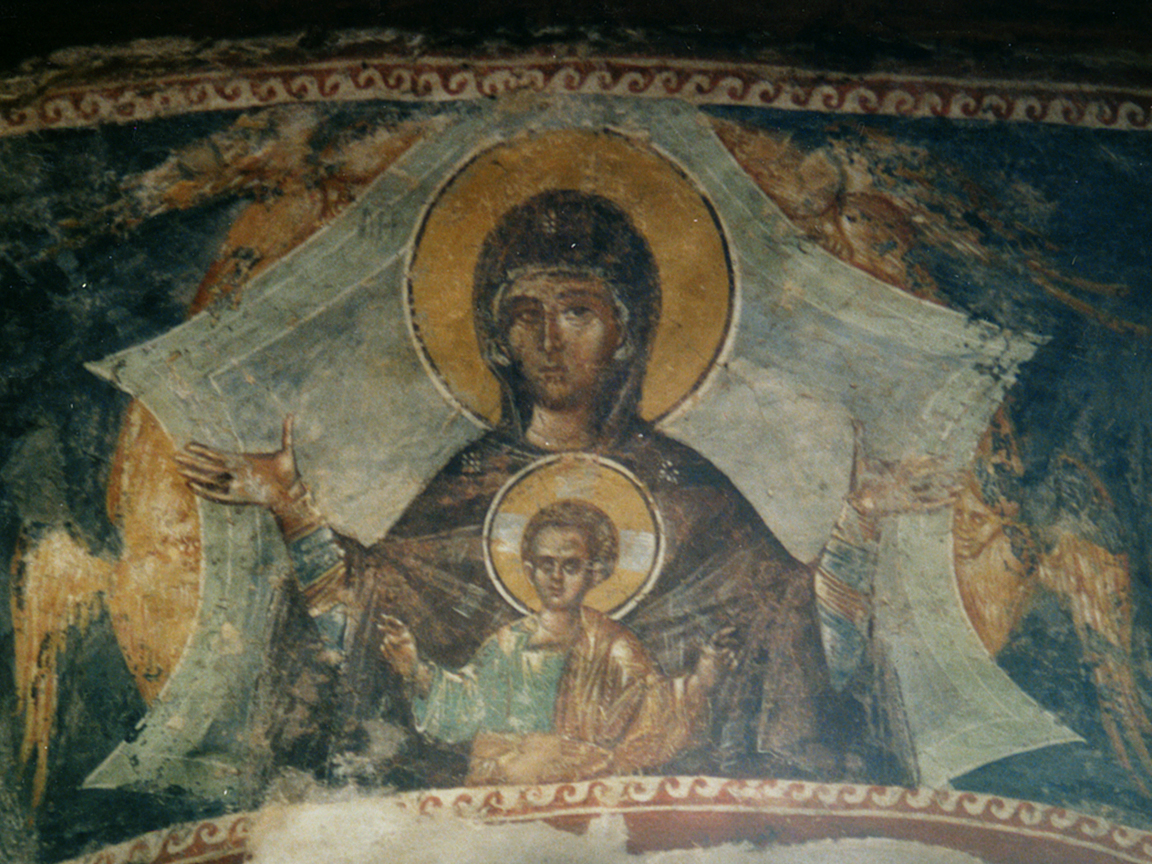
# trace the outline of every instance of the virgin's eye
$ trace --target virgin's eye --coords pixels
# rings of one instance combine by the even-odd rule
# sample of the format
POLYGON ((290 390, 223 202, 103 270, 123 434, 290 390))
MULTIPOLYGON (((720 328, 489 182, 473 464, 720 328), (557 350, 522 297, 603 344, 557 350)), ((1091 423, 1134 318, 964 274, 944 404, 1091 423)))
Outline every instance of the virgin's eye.
POLYGON ((568 320, 579 323, 583 323, 596 316, 594 310, 586 306, 576 306, 565 309, 561 314, 568 320))
POLYGON ((540 322, 542 317, 541 313, 538 309, 528 308, 523 308, 512 310, 509 319, 511 326, 517 326, 528 327, 535 326, 540 322))

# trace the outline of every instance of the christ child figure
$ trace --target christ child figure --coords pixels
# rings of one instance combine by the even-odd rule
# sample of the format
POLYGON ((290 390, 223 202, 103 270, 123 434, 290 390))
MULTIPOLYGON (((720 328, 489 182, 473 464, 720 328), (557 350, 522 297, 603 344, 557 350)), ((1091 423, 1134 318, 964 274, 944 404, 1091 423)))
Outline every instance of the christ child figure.
POLYGON ((696 742, 709 723, 708 697, 723 670, 732 664, 734 633, 730 628, 718 632, 703 647, 693 672, 672 679, 662 674, 632 631, 583 603, 590 589, 611 576, 619 553, 619 534, 610 517, 590 502, 568 498, 543 507, 526 523, 521 542, 522 567, 539 600, 540 611, 508 624, 486 639, 466 667, 448 671, 422 658, 410 629, 396 617, 381 617, 381 655, 411 687, 414 722, 421 733, 446 743, 471 742, 468 785, 559 782, 630 773, 660 766, 696 742))

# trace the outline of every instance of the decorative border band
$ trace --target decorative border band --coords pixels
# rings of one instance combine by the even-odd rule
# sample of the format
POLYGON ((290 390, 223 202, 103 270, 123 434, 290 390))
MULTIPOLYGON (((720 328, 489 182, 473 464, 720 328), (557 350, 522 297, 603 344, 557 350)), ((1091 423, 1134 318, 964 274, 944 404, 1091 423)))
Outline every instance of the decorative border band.
POLYGON ((237 864, 249 858, 248 843, 254 819, 252 814, 237 814, 195 823, 190 823, 145 834, 127 842, 108 847, 79 860, 87 864, 237 864))
POLYGON ((515 92, 586 94, 622 97, 673 98, 701 105, 746 106, 827 113, 1037 123, 1124 130, 1147 130, 1152 124, 1152 91, 1013 81, 980 81, 899 75, 849 76, 762 65, 634 58, 550 59, 531 56, 502 60, 470 59, 464 56, 420 59, 386 57, 166 76, 128 83, 109 82, 44 90, 33 96, 0 99, 0 136, 111 123, 126 123, 194 112, 247 109, 300 102, 437 101, 478 100, 515 92))
MULTIPOLYGON (((880 836, 918 841, 968 852, 992 864, 1044 862, 1127 862, 1133 864, 1152 862, 1152 834, 1053 806, 968 792, 779 780, 732 780, 703 777, 635 777, 543 786, 458 789, 408 793, 380 799, 381 813, 393 808, 416 816, 439 815, 499 823, 544 820, 570 822, 605 814, 622 814, 629 828, 630 849, 686 848, 708 842, 740 842, 762 827, 778 843, 794 843, 831 837, 880 836)), ((239 862, 249 853, 248 839, 259 814, 241 814, 149 834, 84 858, 85 864, 175 864, 239 862)))

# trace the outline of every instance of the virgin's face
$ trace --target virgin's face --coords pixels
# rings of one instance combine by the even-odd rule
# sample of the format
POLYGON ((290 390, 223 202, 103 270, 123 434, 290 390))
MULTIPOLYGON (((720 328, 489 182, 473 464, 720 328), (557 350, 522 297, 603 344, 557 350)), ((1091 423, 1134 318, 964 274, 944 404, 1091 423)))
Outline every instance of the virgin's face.
POLYGON ((969 488, 965 487, 955 503, 953 513, 953 549, 956 556, 962 558, 976 558, 990 541, 1003 531, 1004 523, 1000 516, 990 508, 969 488))
POLYGON ((527 382, 535 402, 545 408, 556 411, 591 406, 600 395, 600 389, 615 352, 623 340, 623 331, 610 291, 598 277, 557 272, 544 272, 519 278, 509 287, 502 298, 500 316, 513 362, 518 366, 527 382))
POLYGON ((530 554, 524 561, 524 569, 544 608, 551 611, 576 609, 582 604, 584 597, 594 584, 594 575, 584 534, 578 528, 560 527, 544 527, 533 541, 530 554))

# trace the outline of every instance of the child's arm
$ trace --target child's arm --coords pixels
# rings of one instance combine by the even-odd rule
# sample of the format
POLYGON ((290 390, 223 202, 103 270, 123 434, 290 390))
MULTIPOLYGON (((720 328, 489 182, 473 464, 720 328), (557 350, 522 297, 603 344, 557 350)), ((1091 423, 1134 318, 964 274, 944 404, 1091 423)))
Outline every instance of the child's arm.
POLYGON ((470 759, 467 785, 535 784, 578 781, 606 775, 611 772, 612 754, 610 750, 592 743, 576 740, 552 733, 507 734, 494 733, 479 733, 474 740, 470 759))
POLYGON ((380 649, 382 657, 405 681, 413 684, 417 695, 422 698, 427 698, 432 686, 432 671, 428 665, 420 660, 415 639, 408 627, 400 619, 383 614, 376 625, 382 634, 380 649))
POLYGON ((727 627, 715 632, 702 647, 695 669, 688 677, 685 685, 690 699, 701 699, 707 697, 715 687, 722 674, 731 670, 736 662, 739 641, 735 627, 727 627))

